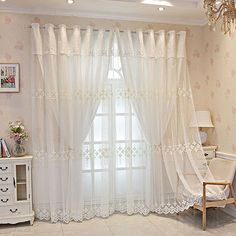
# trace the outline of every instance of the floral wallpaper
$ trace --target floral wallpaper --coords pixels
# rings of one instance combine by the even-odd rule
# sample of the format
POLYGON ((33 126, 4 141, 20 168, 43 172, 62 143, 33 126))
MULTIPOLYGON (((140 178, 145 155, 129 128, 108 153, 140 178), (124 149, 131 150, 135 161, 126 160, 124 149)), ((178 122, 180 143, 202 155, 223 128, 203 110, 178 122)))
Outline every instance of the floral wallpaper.
MULTIPOLYGON (((221 72, 221 65, 226 63, 229 68, 235 55, 231 51, 231 47, 224 48, 220 36, 217 43, 212 44, 212 40, 213 36, 200 26, 171 25, 169 24, 154 24, 142 22, 94 19, 71 17, 46 16, 19 14, 0 13, 0 62, 4 63, 9 62, 9 63, 16 62, 20 63, 20 93, 0 93, 0 137, 5 138, 10 146, 10 141, 8 137, 8 122, 19 119, 23 121, 26 128, 29 132, 29 136, 32 132, 31 127, 32 110, 31 112, 31 94, 30 83, 34 78, 30 78, 30 30, 28 27, 33 22, 37 22, 41 24, 47 23, 73 25, 77 24, 83 27, 90 25, 94 27, 102 27, 106 28, 115 27, 135 29, 140 28, 147 29, 152 28, 156 30, 164 29, 167 30, 183 30, 187 31, 187 50, 189 70, 196 108, 203 109, 210 105, 214 116, 214 121, 216 125, 216 134, 212 135, 212 140, 220 144, 220 148, 226 148, 225 151, 236 152, 236 139, 233 143, 233 132, 236 126, 236 122, 233 126, 233 120, 236 116, 236 104, 233 100, 233 95, 236 94, 232 87, 233 80, 236 84, 236 71, 232 67, 226 76, 223 69, 221 72), (226 102, 229 114, 223 114, 220 110, 220 105, 226 109, 226 102), (205 57, 207 57, 207 67, 204 71, 205 57), (223 141, 226 136, 228 140, 232 140, 229 145, 226 141, 223 141), (215 54, 221 54, 220 58, 216 61, 215 54), (213 67, 218 67, 218 71, 212 72, 213 67), (205 43, 203 42, 204 38, 204 34, 208 35, 205 43), (223 131, 224 139, 218 132, 223 131), (211 102, 206 103, 210 98, 211 102), (224 100, 220 100, 222 96, 224 100)), ((28 143, 29 154, 31 151, 31 137, 28 143)))
MULTIPOLYGON (((31 132, 31 109, 30 86, 30 74, 29 45, 29 34, 26 33, 24 27, 28 22, 27 17, 16 17, 12 15, 8 14, 0 14, 0 63, 20 63, 20 93, 0 93, 0 137, 6 139, 9 147, 11 144, 8 137, 8 125, 9 121, 13 121, 17 119, 22 120, 25 124, 27 129, 31 132)), ((29 141, 28 145, 31 146, 30 141, 29 141)))
POLYGON ((206 104, 211 112, 214 125, 215 125, 215 129, 209 132, 211 143, 218 145, 218 150, 225 153, 236 154, 236 36, 235 34, 231 36, 225 35, 220 31, 220 27, 214 32, 209 30, 208 26, 205 26, 204 31, 204 55, 203 55, 205 63, 204 65, 205 77, 208 83, 207 92, 209 96, 206 104))

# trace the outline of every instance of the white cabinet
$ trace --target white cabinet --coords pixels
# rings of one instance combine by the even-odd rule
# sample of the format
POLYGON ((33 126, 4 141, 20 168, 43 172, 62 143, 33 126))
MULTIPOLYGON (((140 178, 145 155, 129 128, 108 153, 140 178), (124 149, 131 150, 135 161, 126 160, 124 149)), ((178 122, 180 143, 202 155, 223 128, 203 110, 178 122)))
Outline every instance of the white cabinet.
POLYGON ((21 222, 29 221, 32 226, 34 219, 34 213, 32 209, 32 202, 31 179, 31 166, 32 156, 24 156, 26 157, 21 157, 13 158, 15 157, 7 158, 0 158, 0 224, 7 224, 5 223, 13 224, 21 222))
POLYGON ((205 155, 207 162, 208 164, 210 161, 210 160, 216 157, 216 152, 217 146, 203 146, 204 155, 205 155))

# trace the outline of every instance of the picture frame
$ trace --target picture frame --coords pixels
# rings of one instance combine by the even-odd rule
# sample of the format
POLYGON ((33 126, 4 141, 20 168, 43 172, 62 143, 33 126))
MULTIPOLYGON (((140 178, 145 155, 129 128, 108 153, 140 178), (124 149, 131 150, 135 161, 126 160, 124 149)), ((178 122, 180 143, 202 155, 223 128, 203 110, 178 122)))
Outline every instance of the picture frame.
POLYGON ((18 63, 0 63, 0 93, 7 92, 15 92, 15 93, 20 91, 20 64, 18 63))

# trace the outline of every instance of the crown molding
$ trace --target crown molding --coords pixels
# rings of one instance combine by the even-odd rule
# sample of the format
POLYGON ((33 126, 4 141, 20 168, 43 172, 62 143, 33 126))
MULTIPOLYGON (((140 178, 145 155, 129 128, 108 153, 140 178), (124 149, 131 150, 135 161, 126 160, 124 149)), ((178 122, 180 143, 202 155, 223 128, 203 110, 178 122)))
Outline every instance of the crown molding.
POLYGON ((166 17, 165 19, 162 15, 162 17, 155 17, 155 18, 142 15, 138 16, 139 15, 129 14, 129 15, 109 13, 85 12, 67 10, 51 9, 47 9, 39 8, 35 9, 29 8, 0 8, 0 13, 10 13, 25 14, 34 15, 65 16, 69 16, 87 18, 102 19, 119 20, 134 21, 154 23, 162 23, 171 24, 188 25, 203 26, 207 23, 206 19, 194 20, 183 20, 185 19, 166 17))
POLYGON ((133 3, 146 5, 157 6, 169 7, 172 6, 179 8, 183 8, 194 9, 199 8, 203 6, 203 4, 202 0, 177 0, 159 1, 157 0, 157 2, 156 4, 152 3, 143 3, 143 0, 109 0, 107 1, 114 2, 120 2, 133 3))

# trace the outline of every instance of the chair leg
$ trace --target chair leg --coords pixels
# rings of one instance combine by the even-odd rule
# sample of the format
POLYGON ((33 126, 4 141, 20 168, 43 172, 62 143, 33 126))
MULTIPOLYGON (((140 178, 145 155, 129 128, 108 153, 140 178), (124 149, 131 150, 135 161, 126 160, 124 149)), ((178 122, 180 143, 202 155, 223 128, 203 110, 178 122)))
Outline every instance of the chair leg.
POLYGON ((202 214, 202 228, 204 232, 206 229, 206 209, 204 206, 202 214))
POLYGON ((203 207, 202 212, 202 228, 205 232, 206 228, 206 183, 203 182, 203 197, 202 201, 203 199, 202 206, 203 204, 202 209, 203 207))
POLYGON ((236 198, 234 190, 232 184, 229 184, 230 189, 232 197, 234 198, 234 203, 236 209, 236 198))

